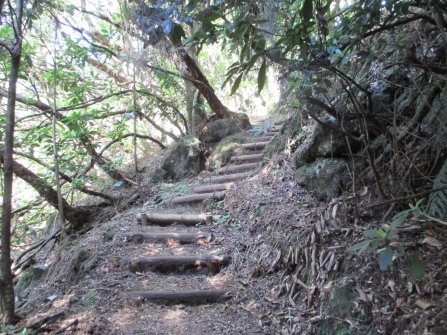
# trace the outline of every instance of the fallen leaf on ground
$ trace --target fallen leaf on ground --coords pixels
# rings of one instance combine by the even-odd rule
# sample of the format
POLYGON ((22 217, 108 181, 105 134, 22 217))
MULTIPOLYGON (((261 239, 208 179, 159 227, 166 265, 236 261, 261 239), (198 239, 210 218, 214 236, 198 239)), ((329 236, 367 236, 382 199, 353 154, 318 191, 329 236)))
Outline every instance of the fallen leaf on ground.
POLYGON ((424 310, 425 310, 431 307, 432 306, 434 306, 434 303, 432 301, 425 299, 418 299, 415 304, 420 308, 424 310))
POLYGON ((427 244, 433 247, 440 248, 442 248, 442 243, 438 240, 436 238, 430 237, 425 237, 423 241, 422 242, 423 244, 427 244))

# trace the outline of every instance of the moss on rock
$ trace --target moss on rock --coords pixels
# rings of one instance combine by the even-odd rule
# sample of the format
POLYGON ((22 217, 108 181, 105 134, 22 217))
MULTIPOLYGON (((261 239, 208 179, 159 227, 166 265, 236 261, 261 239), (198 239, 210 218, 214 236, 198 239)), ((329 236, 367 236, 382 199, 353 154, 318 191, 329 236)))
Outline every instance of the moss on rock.
POLYGON ((205 162, 202 153, 201 143, 199 139, 191 136, 185 136, 175 143, 170 150, 169 153, 162 163, 162 169, 164 170, 164 174, 160 172, 158 175, 165 179, 179 180, 185 177, 191 177, 196 175, 204 169, 204 164, 205 162))

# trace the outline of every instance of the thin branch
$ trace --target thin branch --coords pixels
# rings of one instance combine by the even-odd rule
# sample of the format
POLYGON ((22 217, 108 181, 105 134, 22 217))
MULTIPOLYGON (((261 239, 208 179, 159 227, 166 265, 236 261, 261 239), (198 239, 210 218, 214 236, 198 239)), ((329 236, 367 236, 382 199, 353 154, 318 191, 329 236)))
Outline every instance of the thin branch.
POLYGON ((129 137, 136 136, 137 138, 150 140, 151 141, 159 145, 161 149, 165 149, 166 147, 164 144, 150 136, 146 135, 130 133, 123 135, 116 139, 110 142, 101 149, 98 154, 101 155, 103 155, 106 150, 107 150, 114 144, 121 141, 123 139, 129 137))
MULTIPOLYGON (((104 199, 111 201, 115 201, 116 199, 106 194, 94 191, 89 189, 82 186, 76 186, 75 189, 87 194, 103 198, 104 199)), ((18 155, 33 161, 51 171, 54 171, 54 168, 51 167, 41 160, 35 157, 22 152, 14 151, 14 154, 18 155)), ((60 171, 59 172, 60 177, 67 181, 68 182, 72 183, 75 179, 67 175, 60 171)))

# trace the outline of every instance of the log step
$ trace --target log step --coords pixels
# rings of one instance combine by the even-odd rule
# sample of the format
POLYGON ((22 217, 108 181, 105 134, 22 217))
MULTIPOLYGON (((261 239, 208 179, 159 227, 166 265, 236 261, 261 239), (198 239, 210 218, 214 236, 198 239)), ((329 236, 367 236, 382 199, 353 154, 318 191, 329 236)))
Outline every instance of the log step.
POLYGON ((249 143, 241 144, 241 147, 247 150, 260 150, 264 149, 268 141, 263 141, 265 142, 261 142, 249 143))
POLYGON ((261 136, 263 137, 259 137, 251 138, 244 143, 245 144, 252 143, 265 142, 271 140, 272 136, 261 136))
POLYGON ((220 216, 218 215, 209 215, 205 213, 197 214, 176 214, 170 213, 166 214, 162 213, 153 213, 150 212, 146 213, 137 214, 137 220, 144 225, 155 224, 162 226, 165 226, 177 223, 192 226, 199 224, 210 223, 219 220, 220 216))
POLYGON ((168 273, 195 273, 216 274, 220 271, 221 267, 227 266, 230 262, 230 258, 227 256, 218 256, 209 255, 205 256, 164 256, 144 257, 136 259, 126 260, 123 261, 123 265, 128 268, 133 272, 140 272, 149 271, 167 274, 168 273))
POLYGON ((252 154, 236 156, 231 157, 230 162, 234 163, 247 162, 257 162, 263 159, 263 153, 258 153, 260 154, 252 154))
POLYGON ((234 185, 233 181, 229 183, 213 184, 200 186, 194 187, 192 190, 193 193, 206 193, 211 192, 222 191, 231 189, 234 185))
POLYGON ((220 192, 215 192, 205 193, 195 194, 178 197, 173 198, 167 203, 174 204, 192 203, 199 202, 209 199, 219 200, 223 200, 225 197, 225 191, 218 191, 220 192))
POLYGON ((280 131, 269 131, 265 133, 265 135, 270 136, 274 136, 280 133, 278 132, 280 131))
POLYGON ((245 172, 241 173, 238 173, 220 176, 212 177, 207 180, 207 182, 212 183, 217 183, 215 184, 222 183, 226 183, 232 181, 236 181, 244 179, 251 175, 251 172, 245 172))
POLYGON ((135 291, 126 293, 126 297, 133 297, 157 304, 182 304, 193 305, 225 301, 232 297, 229 291, 220 289, 216 289, 214 290, 186 291, 178 291, 174 292, 164 291, 135 291))
POLYGON ((209 233, 136 233, 127 236, 127 241, 137 243, 162 242, 166 243, 167 242, 174 241, 181 244, 202 244, 209 243, 213 239, 213 235, 209 233))
POLYGON ((220 174, 229 174, 234 173, 243 172, 255 169, 258 165, 258 163, 245 163, 247 164, 242 164, 224 167, 217 170, 217 173, 220 174))

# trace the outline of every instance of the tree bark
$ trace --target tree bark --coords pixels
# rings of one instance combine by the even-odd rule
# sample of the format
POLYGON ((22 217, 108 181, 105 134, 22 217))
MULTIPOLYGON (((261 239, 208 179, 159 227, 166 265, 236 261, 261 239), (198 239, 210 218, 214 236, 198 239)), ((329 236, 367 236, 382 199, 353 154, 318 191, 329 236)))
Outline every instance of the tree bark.
MULTIPOLYGON (((3 162, 4 176, 3 211, 2 216, 1 239, 0 268, 0 300, 3 317, 2 324, 6 325, 13 322, 15 317, 15 300, 13 280, 13 276, 11 270, 12 263, 11 256, 11 230, 12 208, 13 181, 14 163, 13 158, 15 117, 15 110, 17 90, 17 84, 20 68, 22 48, 22 28, 23 6, 23 0, 17 0, 15 11, 15 15, 11 14, 12 22, 15 34, 15 42, 13 47, 10 51, 11 61, 11 68, 9 76, 9 82, 7 104, 6 119, 5 136, 4 140, 5 144, 4 152, 1 152, 3 162)), ((3 5, 2 1, 0 11, 3 5)))
POLYGON ((186 51, 183 47, 180 37, 173 33, 168 37, 172 44, 176 49, 179 57, 185 64, 190 76, 195 80, 191 81, 207 101, 214 114, 219 118, 224 118, 231 119, 237 122, 242 129, 247 129, 252 128, 248 118, 245 114, 240 114, 230 111, 221 101, 217 96, 214 90, 205 76, 195 61, 186 51))
MULTIPOLYGON (((15 175, 26 182, 36 190, 38 194, 44 198, 50 205, 57 209, 58 207, 58 203, 57 192, 48 184, 33 172, 14 160, 12 160, 12 164, 15 175)), ((63 199, 64 216, 69 222, 73 224, 74 229, 78 229, 82 227, 84 223, 86 223, 90 215, 89 211, 83 209, 70 206, 67 201, 63 199)), ((0 161, 4 166, 4 156, 2 152, 0 155, 0 161)))
POLYGON ((129 179, 121 172, 113 168, 111 168, 109 162, 101 155, 96 151, 93 145, 90 140, 87 136, 83 136, 80 140, 86 149, 89 154, 98 166, 107 174, 113 179, 118 181, 122 181, 125 185, 129 185, 131 183, 129 179))

